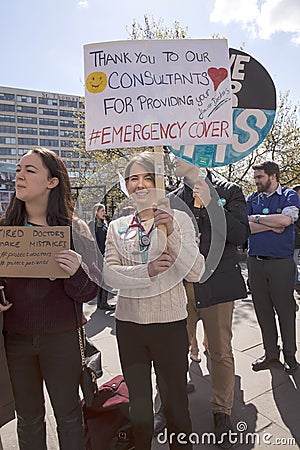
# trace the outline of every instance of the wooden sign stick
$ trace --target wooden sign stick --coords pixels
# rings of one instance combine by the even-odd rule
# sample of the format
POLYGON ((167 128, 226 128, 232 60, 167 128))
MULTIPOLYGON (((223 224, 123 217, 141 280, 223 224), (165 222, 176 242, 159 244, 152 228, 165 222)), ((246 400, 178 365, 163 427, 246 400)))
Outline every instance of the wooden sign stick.
MULTIPOLYGON (((157 200, 165 197, 164 173, 164 163, 163 146, 158 146, 154 147, 155 161, 155 183, 157 196, 157 200)), ((166 243, 166 237, 167 233, 166 230, 166 226, 162 224, 158 226, 159 231, 163 233, 158 233, 159 244, 159 249, 164 250, 166 243)))

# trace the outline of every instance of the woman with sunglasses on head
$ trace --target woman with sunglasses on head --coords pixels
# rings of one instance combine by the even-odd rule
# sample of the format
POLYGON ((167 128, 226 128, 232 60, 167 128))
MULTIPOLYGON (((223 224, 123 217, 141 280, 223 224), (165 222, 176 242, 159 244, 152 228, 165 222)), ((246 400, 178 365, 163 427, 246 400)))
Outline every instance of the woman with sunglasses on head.
POLYGON ((58 251, 56 257, 57 264, 70 276, 64 279, 34 278, 5 278, 4 283, 5 297, 12 305, 5 313, 4 324, 7 358, 16 406, 19 446, 21 450, 46 450, 45 402, 42 383, 45 383, 56 418, 59 444, 61 450, 85 450, 82 415, 79 393, 79 383, 81 372, 81 360, 77 329, 82 310, 82 303, 91 300, 97 295, 98 287, 94 279, 95 270, 92 264, 88 267, 81 259, 86 257, 88 252, 84 250, 84 243, 90 252, 92 239, 87 228, 82 221, 73 219, 73 210, 70 181, 63 161, 53 151, 40 147, 28 151, 17 164, 15 193, 1 222, 1 226, 69 226, 73 230, 72 249, 58 251), (81 246, 81 254, 76 250, 81 246))
MULTIPOLYGON (((124 377, 129 389, 133 429, 136 450, 150 450, 153 433, 153 411, 151 373, 151 367, 153 362, 158 386, 167 420, 168 433, 174 433, 169 447, 175 449, 182 446, 177 438, 180 433, 185 433, 187 441, 192 430, 186 390, 188 363, 188 341, 186 327, 186 296, 182 280, 187 279, 194 282, 198 282, 204 268, 204 258, 199 252, 190 218, 184 212, 171 210, 168 199, 156 200, 154 155, 150 153, 143 153, 133 157, 125 169, 125 181, 131 202, 136 209, 134 214, 112 221, 109 226, 106 244, 104 271, 104 279, 107 284, 119 290, 116 312, 116 330, 120 359, 124 377), (159 251, 159 226, 166 227, 166 245, 164 250, 159 251)), ((191 444, 186 443, 184 448, 191 449, 191 444)))

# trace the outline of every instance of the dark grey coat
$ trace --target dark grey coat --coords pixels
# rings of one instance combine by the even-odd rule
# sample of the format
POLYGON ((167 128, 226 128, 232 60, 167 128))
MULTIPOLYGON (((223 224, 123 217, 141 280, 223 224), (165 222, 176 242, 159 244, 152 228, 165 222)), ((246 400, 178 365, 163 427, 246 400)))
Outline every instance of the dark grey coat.
MULTIPOLYGON (((196 303, 197 308, 208 307, 216 304, 247 297, 246 288, 241 272, 237 250, 237 246, 242 245, 246 242, 250 231, 249 228, 245 199, 241 189, 238 185, 217 178, 208 171, 208 177, 211 182, 210 188, 212 197, 211 204, 206 208, 200 209, 197 225, 201 234, 200 241, 200 250, 206 259, 211 247, 212 225, 215 233, 214 245, 224 250, 219 251, 218 264, 207 265, 205 275, 208 276, 207 281, 194 284, 196 303), (211 225, 210 216, 214 217, 211 225), (223 225, 221 224, 223 216, 223 225), (221 198, 221 202, 217 200, 221 198)), ((172 208, 179 209, 184 209, 190 216, 194 216, 194 201, 191 188, 185 184, 168 195, 172 208), (188 205, 189 210, 185 210, 188 205)))
POLYGON ((2 332, 3 326, 3 314, 4 313, 0 312, 0 427, 2 426, 14 418, 15 415, 14 410, 14 402, 12 390, 9 376, 4 345, 4 341, 2 332))

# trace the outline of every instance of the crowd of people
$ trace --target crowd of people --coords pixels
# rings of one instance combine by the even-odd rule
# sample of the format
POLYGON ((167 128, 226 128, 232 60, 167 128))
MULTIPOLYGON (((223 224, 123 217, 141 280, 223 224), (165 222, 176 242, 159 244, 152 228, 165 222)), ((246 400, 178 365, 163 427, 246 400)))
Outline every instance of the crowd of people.
MULTIPOLYGON (((232 346, 232 320, 235 300, 248 297, 239 262, 238 248, 247 242, 249 283, 265 353, 251 364, 253 371, 267 370, 278 362, 282 350, 285 370, 289 375, 297 369, 296 350, 296 306, 294 291, 298 278, 295 262, 299 253, 295 236, 300 205, 298 185, 293 190, 281 186, 279 166, 271 160, 253 166, 256 190, 246 198, 238 185, 221 179, 207 168, 204 178, 199 178, 199 168, 175 158, 175 174, 184 181, 179 188, 162 198, 157 194, 154 155, 146 152, 135 155, 126 166, 124 176, 133 211, 107 223, 104 204, 96 203, 89 225, 74 215, 69 177, 62 160, 52 151, 40 147, 26 152, 17 165, 15 192, 7 209, 0 220, 1 226, 69 226, 72 236, 70 249, 62 250, 56 254, 57 264, 68 274, 66 278, 42 278, 6 277, 1 279, 0 333, 0 427, 16 416, 20 450, 46 449, 46 433, 43 382, 47 388, 57 424, 59 446, 60 450, 84 450, 84 427, 79 392, 81 362, 77 331, 82 322, 82 304, 96 298, 98 309, 114 310, 108 303, 108 290, 115 289, 118 293, 115 313, 117 342, 122 371, 129 390, 131 419, 136 450, 150 450, 153 435, 165 426, 172 436, 171 449, 182 448, 178 435, 192 433, 192 427, 188 404, 188 353, 195 362, 201 359, 197 337, 197 323, 202 320, 205 336, 204 345, 211 362, 211 404, 216 438, 221 448, 230 448, 231 414, 234 396, 235 367, 232 346), (154 367, 161 406, 156 415, 153 411, 151 371, 154 367), (276 321, 277 315, 280 329, 281 346, 276 321)), ((193 448, 187 442, 185 448, 193 448)))

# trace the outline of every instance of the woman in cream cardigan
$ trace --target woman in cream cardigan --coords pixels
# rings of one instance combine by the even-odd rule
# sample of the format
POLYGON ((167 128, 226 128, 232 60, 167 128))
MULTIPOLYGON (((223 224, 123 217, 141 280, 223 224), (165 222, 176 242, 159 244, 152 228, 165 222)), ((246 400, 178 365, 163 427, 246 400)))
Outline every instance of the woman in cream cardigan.
POLYGON ((153 414, 151 370, 153 364, 166 417, 168 433, 173 433, 170 448, 175 449, 181 447, 182 439, 178 437, 179 433, 186 433, 185 449, 192 449, 188 436, 192 432, 186 390, 188 364, 187 355, 189 348, 186 327, 186 319, 187 315, 185 290, 183 286, 183 279, 193 282, 198 282, 204 269, 204 258, 199 252, 190 218, 185 212, 170 210, 169 201, 165 198, 156 203, 155 180, 155 167, 152 153, 143 153, 134 156, 125 169, 125 181, 130 198, 136 209, 133 215, 118 218, 110 223, 106 243, 104 278, 106 283, 119 291, 116 312, 116 330, 119 353, 123 374, 129 389, 132 420, 136 450, 150 450, 153 433, 153 414), (160 252, 158 243, 158 225, 164 225, 166 232, 166 247, 160 252))

